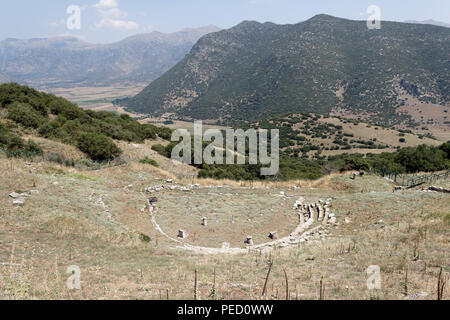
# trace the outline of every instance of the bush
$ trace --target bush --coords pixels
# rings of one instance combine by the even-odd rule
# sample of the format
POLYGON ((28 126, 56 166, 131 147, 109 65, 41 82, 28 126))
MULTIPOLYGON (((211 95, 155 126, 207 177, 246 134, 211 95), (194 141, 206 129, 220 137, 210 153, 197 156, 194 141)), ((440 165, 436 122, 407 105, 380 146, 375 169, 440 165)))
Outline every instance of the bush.
POLYGON ((42 148, 33 141, 31 140, 25 143, 25 141, 20 137, 12 132, 2 124, 0 122, 0 148, 4 149, 9 157, 31 157, 38 156, 43 154, 42 148))
POLYGON ((450 141, 448 142, 447 142, 441 145, 439 148, 441 151, 445 152, 447 159, 449 159, 450 161, 450 141))
POLYGON ((158 136, 165 140, 170 140, 172 135, 172 130, 169 128, 161 127, 155 127, 156 133, 157 131, 158 136))
POLYGON ((61 138, 62 134, 61 127, 60 129, 60 124, 56 121, 50 121, 52 122, 47 122, 40 126, 38 130, 38 134, 43 137, 46 138, 57 138, 55 139, 61 138))
POLYGON ((345 160, 345 163, 343 168, 342 169, 343 171, 350 170, 365 171, 369 170, 369 163, 365 159, 358 157, 353 157, 345 160))
POLYGON ((163 156, 168 157, 169 155, 169 154, 164 146, 160 144, 155 144, 157 145, 152 146, 152 150, 157 152, 159 154, 163 156))
POLYGON ((30 128, 38 128, 42 123, 46 121, 44 117, 37 112, 29 105, 17 102, 16 102, 8 106, 8 119, 9 119, 23 125, 24 126, 30 128))
POLYGON ((6 107, 13 103, 21 103, 29 105, 35 111, 40 115, 47 118, 48 110, 48 106, 52 100, 56 98, 55 96, 40 92, 34 89, 14 83, 10 83, 1 85, 0 86, 0 107, 6 107))
POLYGON ((31 140, 29 140, 26 144, 24 148, 25 155, 29 157, 38 156, 42 155, 43 153, 43 151, 41 147, 33 141, 31 140))
POLYGON ((140 160, 140 163, 143 164, 147 164, 157 167, 159 167, 158 163, 154 160, 147 157, 143 158, 145 159, 140 160))
POLYGON ((140 235, 139 233, 139 238, 142 242, 146 243, 150 243, 151 241, 151 237, 147 235, 141 233, 140 235))
POLYGON ((49 105, 50 112, 55 115, 62 116, 66 119, 68 120, 72 120, 79 119, 83 117, 84 112, 82 109, 68 101, 62 98, 55 98, 49 105))
POLYGON ((59 153, 51 153, 47 155, 46 160, 50 162, 58 163, 59 164, 63 164, 65 159, 64 156, 59 153))
POLYGON ((113 141, 105 135, 93 133, 84 133, 79 136, 77 140, 77 146, 81 151, 85 153, 93 160, 99 160, 99 161, 112 159, 120 155, 121 151, 113 141))
POLYGON ((7 137, 6 145, 6 149, 10 151, 17 151, 23 148, 24 144, 24 142, 22 138, 14 134, 10 133, 7 137))
POLYGON ((2 124, 0 122, 0 147, 6 150, 8 150, 12 151, 22 149, 24 145, 24 143, 23 139, 13 133, 7 128, 2 124))

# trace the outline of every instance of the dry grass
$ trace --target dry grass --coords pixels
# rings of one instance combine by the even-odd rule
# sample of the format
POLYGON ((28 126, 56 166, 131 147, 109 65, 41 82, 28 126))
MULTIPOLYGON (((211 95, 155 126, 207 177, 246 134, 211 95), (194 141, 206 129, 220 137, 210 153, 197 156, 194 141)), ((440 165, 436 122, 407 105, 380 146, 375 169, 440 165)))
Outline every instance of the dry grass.
MULTIPOLYGON (((143 154, 157 158, 148 147, 140 146, 132 153, 136 147, 129 145, 125 150, 130 160, 126 165, 94 171, 82 171, 44 162, 28 165, 20 159, 0 159, 0 299, 167 299, 193 299, 194 269, 198 270, 197 299, 210 299, 212 290, 216 299, 260 299, 269 265, 273 260, 273 266, 266 287, 265 299, 286 299, 286 275, 288 277, 290 299, 319 299, 322 276, 325 299, 404 299, 405 271, 408 270, 408 294, 428 293, 427 299, 436 299, 438 276, 442 265, 444 274, 448 275, 450 263, 449 223, 450 199, 446 194, 416 191, 392 192, 393 185, 385 179, 369 176, 350 180, 350 174, 329 176, 317 181, 296 181, 281 183, 243 183, 190 178, 169 167, 156 168, 136 162, 143 154), (146 203, 145 187, 163 184, 168 177, 179 183, 198 183, 204 186, 216 186, 192 194, 193 217, 185 214, 187 193, 174 191, 158 194, 160 210, 158 218, 163 228, 172 233, 182 226, 197 232, 197 238, 188 237, 187 242, 215 245, 223 241, 240 244, 249 232, 254 233, 256 242, 265 240, 268 231, 287 233, 295 222, 295 212, 291 209, 296 197, 301 195, 312 200, 333 198, 332 209, 341 225, 332 229, 330 237, 319 243, 311 243, 287 250, 276 250, 269 254, 252 253, 234 256, 215 256, 199 255, 175 249, 176 245, 163 237, 154 229, 148 216, 140 211, 146 203), (380 265, 382 274, 382 290, 367 290, 367 268, 371 265, 380 265), (74 264, 81 268, 81 291, 71 291, 66 288, 67 268, 74 264), (24 191, 39 190, 39 194, 30 195, 23 207, 15 207, 8 196, 11 191, 24 191), (219 224, 215 227, 213 215, 206 231, 200 224, 199 215, 215 214, 219 214, 219 224), (279 195, 282 190, 290 196, 282 206, 279 195), (258 206, 266 208, 266 217, 258 217, 258 206), (228 222, 229 215, 237 215, 234 227, 228 222), (142 240, 141 234, 152 237, 150 244, 142 240), (254 224, 245 218, 255 211, 254 224), (275 210, 272 215, 267 209, 273 202, 275 210)), ((443 293, 443 299, 450 299, 447 287, 443 293)))
MULTIPOLYGON (((337 125, 341 125, 343 128, 342 132, 355 134, 351 139, 360 140, 358 139, 367 140, 371 140, 375 138, 377 139, 376 144, 388 145, 394 147, 416 146, 421 144, 440 145, 442 142, 427 138, 421 139, 416 135, 412 134, 406 134, 402 137, 407 141, 404 143, 399 143, 399 132, 394 129, 389 129, 367 124, 368 123, 361 123, 357 125, 351 123, 347 123, 337 118, 329 118, 327 119, 320 119, 319 122, 330 123, 337 125)), ((366 149, 366 153, 371 151, 366 149)), ((378 150, 372 150, 375 152, 378 150)))
POLYGON ((264 189, 268 188, 281 189, 308 188, 324 188, 328 187, 330 182, 336 175, 332 174, 334 175, 329 175, 317 180, 302 180, 280 181, 238 181, 225 179, 221 180, 216 180, 211 178, 207 178, 181 179, 180 182, 185 183, 190 183, 199 184, 202 186, 225 186, 247 188, 264 189))
POLYGON ((39 137, 28 135, 23 138, 31 139, 40 145, 43 149, 45 155, 53 154, 57 154, 61 155, 65 159, 69 159, 78 160, 86 157, 86 155, 82 153, 79 149, 74 146, 72 146, 55 141, 39 137))
POLYGON ((448 114, 450 110, 450 104, 442 105, 421 102, 415 97, 405 93, 400 97, 407 100, 405 106, 397 108, 397 113, 410 115, 416 122, 420 124, 420 128, 419 132, 424 133, 430 132, 437 138, 442 141, 448 141, 450 138, 450 124, 444 123, 449 121, 448 114), (422 130, 422 126, 428 129, 429 130, 422 130))

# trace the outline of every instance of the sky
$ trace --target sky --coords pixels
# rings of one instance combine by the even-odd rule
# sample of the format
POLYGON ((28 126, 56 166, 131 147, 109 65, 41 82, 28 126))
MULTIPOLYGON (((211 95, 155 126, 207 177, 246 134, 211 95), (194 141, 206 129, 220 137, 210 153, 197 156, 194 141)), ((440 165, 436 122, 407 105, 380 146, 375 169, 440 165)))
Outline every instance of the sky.
POLYGON ((381 10, 381 19, 395 21, 416 20, 421 21, 431 19, 450 24, 450 0, 280 0, 82 0, 0 0, 0 41, 9 38, 29 39, 71 35, 93 43, 111 43, 135 34, 156 31, 167 33, 174 32, 187 28, 193 28, 210 25, 215 25, 224 29, 229 28, 245 20, 268 21, 281 24, 296 23, 306 20, 317 14, 324 13, 339 17, 360 20, 368 19, 367 7, 377 5, 381 10))

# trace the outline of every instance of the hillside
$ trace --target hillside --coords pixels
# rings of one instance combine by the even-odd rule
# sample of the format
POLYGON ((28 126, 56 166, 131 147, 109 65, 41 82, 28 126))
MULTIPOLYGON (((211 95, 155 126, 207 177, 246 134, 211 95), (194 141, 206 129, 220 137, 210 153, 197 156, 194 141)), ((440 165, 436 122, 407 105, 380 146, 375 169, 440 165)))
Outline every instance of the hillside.
MULTIPOLYGON (((376 172, 382 175, 389 174, 398 177, 402 177, 406 174, 416 174, 422 172, 432 172, 450 169, 450 141, 444 143, 436 139, 429 132, 425 135, 418 135, 409 130, 397 130, 380 126, 376 126, 355 120, 338 117, 325 116, 318 114, 304 113, 274 116, 269 117, 263 120, 237 125, 235 129, 278 129, 280 153, 278 172, 272 176, 261 175, 262 163, 249 164, 250 150, 247 142, 245 151, 240 151, 225 144, 215 146, 216 151, 223 150, 216 155, 226 158, 226 154, 239 152, 246 157, 245 165, 208 163, 195 164, 200 178, 227 179, 241 181, 287 181, 299 179, 318 179, 330 174, 351 170, 376 172)), ((161 143, 155 143, 151 149, 164 157, 170 159, 176 142, 167 142, 161 143)), ((181 129, 192 130, 192 123, 177 121, 168 125, 173 129, 181 129)), ((191 163, 194 163, 194 149, 191 153, 191 163)), ((205 141, 203 148, 205 152, 208 145, 205 141)), ((223 131, 226 127, 215 127, 223 131)))
MULTIPOLYGON (((159 136, 166 139, 170 138, 171 130, 164 128, 160 128, 147 124, 141 124, 127 115, 120 115, 109 112, 97 112, 83 109, 65 99, 41 92, 31 88, 13 83, 0 85, 0 150, 4 151, 8 157, 26 157, 30 158, 43 155, 42 147, 26 136, 37 136, 76 147, 91 160, 96 161, 115 160, 121 155, 122 151, 114 141, 143 142, 148 139, 155 139, 159 136)), ((74 165, 73 159, 67 159, 58 156, 58 161, 62 163, 66 160, 68 165, 74 165)))
POLYGON ((383 22, 381 30, 368 30, 366 22, 347 20, 320 14, 307 21, 293 25, 279 25, 246 21, 230 29, 205 36, 199 40, 188 55, 174 67, 132 99, 121 102, 126 107, 137 112, 182 118, 217 119, 227 122, 262 118, 274 114, 306 111, 320 113, 344 112, 355 115, 360 118, 389 125, 399 124, 418 125, 408 114, 396 112, 397 108, 406 103, 405 95, 410 94, 425 102, 435 103, 448 107, 450 102, 450 69, 448 64, 450 48, 450 29, 430 25, 383 22))
POLYGON ((188 29, 172 34, 166 34, 155 32, 133 36, 116 43, 103 45, 87 43, 76 38, 70 37, 64 37, 44 39, 31 39, 27 40, 9 39, 0 42, 0 72, 22 83, 41 88, 48 87, 88 86, 108 85, 115 83, 128 83, 149 82, 157 78, 182 59, 200 37, 208 33, 218 31, 218 27, 211 26, 197 29, 188 29))
POLYGON ((399 130, 373 125, 355 120, 339 117, 325 116, 318 114, 303 113, 278 116, 272 116, 262 120, 242 125, 244 129, 252 128, 280 129, 280 146, 286 154, 307 157, 329 156, 350 153, 370 154, 386 152, 394 152, 401 148, 417 146, 423 144, 438 146, 443 142, 434 139, 430 133, 423 135, 417 135, 408 130, 399 130))
MULTIPOLYGON (((449 273, 450 248, 449 244, 450 198, 444 193, 409 190, 393 192, 394 184, 385 179, 368 175, 351 181, 350 174, 328 176, 318 181, 294 181, 287 183, 241 183, 176 177, 169 171, 138 163, 139 157, 145 155, 163 161, 145 145, 120 143, 128 160, 125 165, 96 170, 67 167, 53 162, 0 157, 0 204, 1 210, 0 237, 0 299, 88 299, 115 300, 194 299, 194 271, 198 270, 197 299, 202 300, 260 299, 270 261, 274 264, 267 285, 266 300, 285 300, 286 284, 285 270, 289 285, 288 292, 291 300, 317 300, 321 278, 325 288, 325 299, 337 300, 366 299, 418 299, 435 300, 438 275, 443 265, 444 275, 449 273), (287 236, 298 225, 298 213, 292 206, 300 196, 308 203, 332 198, 331 206, 336 222, 321 226, 318 234, 305 233, 298 244, 272 249, 247 248, 244 241, 249 234, 253 236, 255 246, 270 242, 269 233, 277 230, 281 238, 287 236), (374 264, 382 269, 383 290, 367 290, 367 267, 374 264), (69 290, 66 285, 68 267, 74 265, 81 268, 81 290, 69 290), (159 199, 157 212, 150 214, 147 200, 150 195, 159 199), (13 192, 28 194, 21 206, 9 195, 13 192), (179 228, 189 233, 186 239, 176 239, 179 228), (202 217, 207 217, 209 226, 201 226, 202 217), (408 275, 407 289, 404 282, 406 271, 408 275)), ((66 146, 59 146, 60 152, 69 153, 66 146)), ((450 186, 448 180, 440 182, 446 187, 450 186)), ((443 299, 449 297, 447 288, 443 299)))

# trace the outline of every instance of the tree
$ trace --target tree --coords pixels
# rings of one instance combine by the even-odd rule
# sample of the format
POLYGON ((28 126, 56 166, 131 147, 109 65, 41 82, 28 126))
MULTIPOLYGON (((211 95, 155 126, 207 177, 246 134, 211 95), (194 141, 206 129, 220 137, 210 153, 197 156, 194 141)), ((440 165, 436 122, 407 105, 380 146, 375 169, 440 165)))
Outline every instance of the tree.
POLYGON ((396 162, 400 164, 405 167, 406 171, 411 173, 423 171, 427 172, 434 171, 442 170, 448 168, 448 164, 446 154, 445 152, 436 147, 425 145, 421 145, 415 148, 411 147, 401 149, 396 156, 396 162))
POLYGON ((79 136, 77 140, 77 145, 80 150, 85 153, 93 160, 107 160, 112 159, 120 155, 121 151, 116 145, 113 140, 104 135, 100 134, 92 133, 84 133, 79 136))
POLYGON ((450 141, 447 142, 443 144, 439 147, 440 150, 446 153, 447 157, 447 159, 449 159, 450 161, 450 141))

